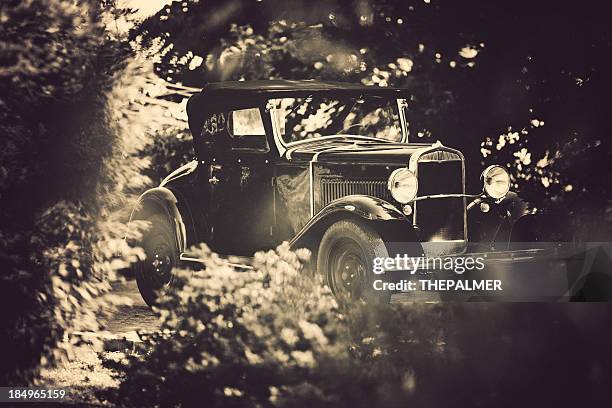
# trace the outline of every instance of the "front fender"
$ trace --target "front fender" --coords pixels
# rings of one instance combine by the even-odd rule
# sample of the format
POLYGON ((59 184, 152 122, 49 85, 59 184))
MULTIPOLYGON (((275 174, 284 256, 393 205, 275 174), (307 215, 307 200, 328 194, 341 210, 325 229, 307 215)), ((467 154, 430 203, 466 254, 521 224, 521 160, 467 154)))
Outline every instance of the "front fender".
POLYGON ((474 205, 468 212, 468 230, 471 242, 486 242, 488 246, 492 244, 501 249, 520 243, 572 241, 571 235, 568 229, 569 224, 567 216, 534 210, 527 202, 515 193, 511 192, 499 203, 495 203, 493 200, 480 198, 476 200, 477 203, 484 202, 489 203, 490 211, 482 213, 479 205, 474 205))
POLYGON ((515 243, 526 242, 570 242, 575 241, 571 230, 572 225, 567 215, 540 212, 529 213, 522 216, 515 221, 512 227, 510 241, 515 243))
POLYGON ((179 210, 179 201, 173 191, 165 187, 157 187, 148 190, 139 197, 138 202, 131 214, 129 224, 134 220, 145 220, 149 217, 155 214, 164 214, 175 228, 175 235, 179 252, 183 252, 187 246, 187 227, 184 218, 179 210))
POLYGON ((477 198, 469 205, 467 210, 468 226, 468 240, 471 242, 485 243, 489 244, 498 243, 505 246, 509 241, 513 224, 524 215, 527 213, 526 204, 515 192, 509 192, 503 200, 499 203, 492 199, 487 197, 481 197, 477 198), (480 205, 487 205, 488 210, 483 212, 480 205))
POLYGON ((366 223, 377 231, 385 242, 417 241, 417 237, 410 221, 395 206, 384 200, 374 197, 362 195, 349 195, 333 201, 319 211, 298 233, 289 244, 293 248, 300 248, 304 247, 316 250, 321 239, 326 230, 335 222, 341 219, 351 218, 366 223))

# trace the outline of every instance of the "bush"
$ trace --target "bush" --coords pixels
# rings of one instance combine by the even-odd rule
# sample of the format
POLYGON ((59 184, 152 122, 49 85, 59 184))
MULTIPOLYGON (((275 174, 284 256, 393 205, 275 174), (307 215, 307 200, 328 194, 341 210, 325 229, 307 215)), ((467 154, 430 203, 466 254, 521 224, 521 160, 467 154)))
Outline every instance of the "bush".
POLYGON ((0 28, 4 41, 0 48, 0 209, 0 289, 3 347, 0 385, 25 385, 33 381, 41 363, 51 363, 71 354, 71 344, 62 342, 73 330, 94 330, 98 328, 98 314, 112 305, 111 297, 106 295, 113 272, 139 253, 127 251, 125 259, 115 257, 122 248, 122 228, 112 213, 128 199, 124 193, 141 187, 147 181, 140 174, 143 163, 136 160, 126 160, 124 155, 139 150, 140 138, 126 139, 125 126, 117 124, 117 119, 130 114, 132 105, 123 93, 139 88, 137 83, 126 91, 130 68, 124 61, 131 54, 126 42, 113 36, 101 25, 103 11, 95 1, 45 0, 36 2, 4 1, 0 6, 0 28))
POLYGON ((606 364, 611 358, 605 347, 611 336, 598 330, 607 313, 606 305, 596 305, 581 311, 555 304, 537 306, 525 304, 430 304, 374 305, 356 304, 350 309, 339 308, 329 290, 304 271, 301 264, 306 254, 295 254, 282 245, 277 251, 256 254, 256 271, 237 273, 204 247, 198 251, 207 262, 204 272, 178 271, 179 290, 168 294, 157 310, 162 322, 162 332, 142 335, 145 341, 140 353, 132 354, 120 364, 111 364, 119 373, 121 388, 109 399, 125 406, 211 406, 316 407, 439 406, 454 401, 460 405, 505 406, 514 403, 600 401, 610 377, 606 364))
POLYGON ((148 146, 142 153, 142 157, 150 159, 150 165, 145 172, 153 181, 156 184, 162 181, 168 174, 177 169, 182 165, 194 159, 195 155, 193 147, 193 140, 187 129, 166 128, 161 130, 152 136, 151 142, 148 146))
MULTIPOLYGON (((390 309, 383 307, 374 310, 357 307, 360 312, 348 318, 338 306, 329 290, 302 268, 302 262, 307 255, 303 252, 292 253, 285 244, 274 251, 257 254, 255 258, 256 271, 238 272, 231 269, 205 247, 199 249, 199 256, 208 261, 204 272, 176 271, 181 288, 165 297, 158 310, 162 324, 161 333, 145 335, 144 356, 134 354, 122 365, 115 366, 121 373, 122 382, 115 401, 130 406, 201 406, 204 401, 209 406, 355 406, 368 407, 382 405, 400 406, 410 398, 415 386, 414 372, 411 368, 383 363, 378 336, 363 339, 362 333, 372 333, 382 321, 405 328, 407 314, 398 313, 397 319, 380 320, 390 309), (362 322, 362 327, 348 325, 352 318, 362 322)), ((427 349, 432 342, 412 340, 427 349)))

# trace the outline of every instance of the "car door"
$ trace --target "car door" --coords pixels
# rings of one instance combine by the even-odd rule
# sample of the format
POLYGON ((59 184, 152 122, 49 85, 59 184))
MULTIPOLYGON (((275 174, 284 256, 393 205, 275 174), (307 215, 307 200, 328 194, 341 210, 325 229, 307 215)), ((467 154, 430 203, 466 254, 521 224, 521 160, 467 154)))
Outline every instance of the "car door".
POLYGON ((215 136, 218 140, 215 144, 215 153, 209 165, 209 176, 211 207, 209 214, 211 229, 211 248, 220 253, 250 256, 257 250, 266 249, 272 247, 273 201, 272 172, 269 157, 269 146, 260 108, 256 107, 224 111, 222 125, 217 127, 215 136))

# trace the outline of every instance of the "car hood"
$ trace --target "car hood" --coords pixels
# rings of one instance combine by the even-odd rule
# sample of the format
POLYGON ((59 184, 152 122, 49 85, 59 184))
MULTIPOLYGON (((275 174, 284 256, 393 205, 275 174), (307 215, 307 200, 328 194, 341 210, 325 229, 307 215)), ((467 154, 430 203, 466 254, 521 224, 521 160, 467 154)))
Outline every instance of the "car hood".
POLYGON ((325 140, 305 142, 296 146, 290 147, 286 153, 286 158, 290 161, 310 161, 314 159, 318 162, 366 162, 377 163, 402 162, 406 163, 414 153, 433 146, 432 144, 400 143, 382 141, 353 139, 347 137, 339 140, 325 140))

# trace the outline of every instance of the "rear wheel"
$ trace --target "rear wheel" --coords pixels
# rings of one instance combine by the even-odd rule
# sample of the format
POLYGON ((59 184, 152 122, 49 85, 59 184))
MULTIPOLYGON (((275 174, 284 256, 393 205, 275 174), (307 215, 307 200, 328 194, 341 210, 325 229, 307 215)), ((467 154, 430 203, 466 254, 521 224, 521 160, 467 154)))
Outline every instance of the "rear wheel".
POLYGON ((172 271, 174 267, 178 264, 178 250, 176 242, 175 232, 166 216, 158 214, 147 219, 151 224, 149 229, 143 232, 143 236, 140 245, 144 250, 146 255, 146 259, 135 264, 135 274, 139 290, 145 302, 150 306, 155 304, 159 296, 172 287, 174 281, 172 271))
POLYGON ((373 284, 375 280, 380 279, 386 282, 386 275, 377 275, 373 273, 374 258, 387 258, 388 254, 384 242, 378 233, 369 226, 350 220, 342 220, 333 224, 325 233, 320 244, 317 257, 317 269, 324 277, 328 285, 336 297, 343 302, 349 302, 361 299, 368 301, 388 302, 390 298, 390 291, 378 291, 374 289, 373 284))

